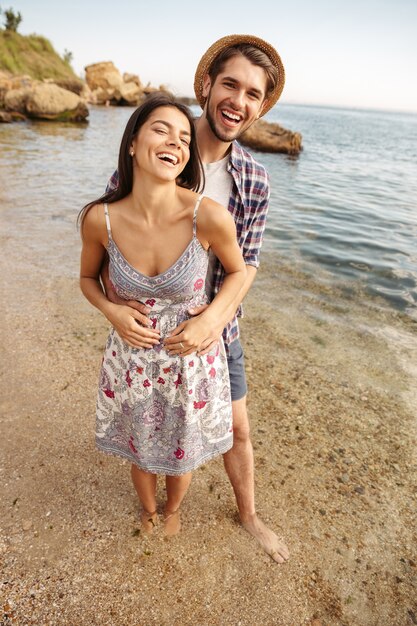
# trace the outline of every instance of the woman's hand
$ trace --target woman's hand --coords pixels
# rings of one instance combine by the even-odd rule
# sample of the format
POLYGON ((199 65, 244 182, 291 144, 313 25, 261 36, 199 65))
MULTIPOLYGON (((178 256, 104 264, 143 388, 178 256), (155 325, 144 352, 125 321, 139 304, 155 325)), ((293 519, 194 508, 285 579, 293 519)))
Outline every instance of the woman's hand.
POLYGON ((219 328, 207 315, 203 317, 201 310, 196 317, 185 321, 178 325, 163 342, 165 347, 170 355, 175 355, 186 356, 196 352, 200 355, 204 354, 210 350, 219 341, 223 328, 219 328))
MULTIPOLYGON (((150 348, 154 345, 160 343, 160 334, 158 329, 146 328, 140 324, 143 317, 136 309, 126 305, 113 305, 110 310, 106 314, 106 316, 121 338, 130 346, 136 348, 150 348)), ((147 318, 144 319, 149 322, 147 318)))

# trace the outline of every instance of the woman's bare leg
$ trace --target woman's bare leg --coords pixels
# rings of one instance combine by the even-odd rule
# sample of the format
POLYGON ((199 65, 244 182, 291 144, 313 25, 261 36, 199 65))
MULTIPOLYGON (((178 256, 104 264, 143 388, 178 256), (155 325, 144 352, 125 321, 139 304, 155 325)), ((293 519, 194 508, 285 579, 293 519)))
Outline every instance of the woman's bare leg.
POLYGON ((140 516, 142 526, 145 532, 151 533, 157 521, 157 513, 156 492, 157 478, 156 474, 149 473, 139 469, 136 465, 132 464, 131 469, 131 475, 133 483, 143 509, 140 516))
POLYGON ((188 490, 192 477, 192 473, 190 472, 180 476, 166 476, 166 482, 167 500, 164 512, 164 523, 165 533, 169 536, 177 535, 181 527, 179 509, 184 498, 188 490))

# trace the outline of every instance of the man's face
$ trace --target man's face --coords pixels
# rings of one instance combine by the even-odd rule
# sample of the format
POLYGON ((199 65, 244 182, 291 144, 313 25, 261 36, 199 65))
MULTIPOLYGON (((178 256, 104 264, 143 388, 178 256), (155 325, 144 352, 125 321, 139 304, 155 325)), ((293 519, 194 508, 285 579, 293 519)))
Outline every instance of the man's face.
POLYGON ((203 95, 207 98, 204 111, 208 122, 213 133, 220 141, 231 142, 242 134, 261 114, 265 99, 267 79, 263 68, 253 64, 246 58, 240 54, 231 58, 225 65, 212 84, 210 77, 206 76, 204 82, 203 95))

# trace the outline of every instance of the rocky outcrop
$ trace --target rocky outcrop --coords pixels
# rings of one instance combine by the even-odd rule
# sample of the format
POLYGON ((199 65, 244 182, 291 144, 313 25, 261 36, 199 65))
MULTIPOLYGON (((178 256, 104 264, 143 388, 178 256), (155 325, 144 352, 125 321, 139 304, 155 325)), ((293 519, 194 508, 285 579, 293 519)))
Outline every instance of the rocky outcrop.
POLYGON ((56 80, 51 79, 43 81, 53 83, 66 90, 70 91, 83 98, 83 95, 85 91, 85 85, 84 81, 76 79, 64 79, 56 80))
POLYGON ((25 121, 26 117, 18 112, 14 112, 10 113, 3 110, 0 110, 0 123, 10 123, 16 121, 25 121))
POLYGON ((142 92, 140 80, 138 76, 127 74, 122 75, 112 62, 100 62, 85 67, 86 77, 86 81, 91 93, 91 102, 98 104, 108 104, 117 105, 121 104, 130 105, 136 105, 141 99, 142 92))
MULTIPOLYGON (((34 81, 28 77, 13 77, 6 85, 6 81, 1 82, 0 76, 0 91, 4 85, 4 91, 1 104, 7 114, 11 115, 12 119, 19 119, 23 116, 36 119, 77 122, 85 122, 89 113, 85 101, 76 94, 53 83, 34 81)), ((5 115, 5 120, 10 122, 10 115, 5 115)))
POLYGON ((5 110, 9 112, 17 112, 25 115, 26 109, 26 105, 27 99, 31 90, 31 87, 22 87, 20 88, 13 88, 5 93, 3 101, 5 110))
POLYGON ((91 94, 89 101, 95 104, 136 106, 140 104, 147 95, 154 91, 159 90, 166 91, 166 88, 162 85, 158 88, 149 85, 144 86, 137 75, 126 73, 122 75, 112 62, 100 62, 85 67, 86 77, 86 81, 91 94))
POLYGON ((26 112, 29 117, 34 118, 48 120, 62 121, 81 122, 85 121, 89 113, 86 103, 77 95, 72 92, 53 84, 40 83, 31 89, 26 101, 26 112))
POLYGON ((302 137, 300 133, 288 130, 275 123, 266 122, 265 120, 258 120, 240 137, 239 141, 244 145, 250 148, 261 152, 280 153, 286 153, 290 155, 297 155, 302 149, 302 137))

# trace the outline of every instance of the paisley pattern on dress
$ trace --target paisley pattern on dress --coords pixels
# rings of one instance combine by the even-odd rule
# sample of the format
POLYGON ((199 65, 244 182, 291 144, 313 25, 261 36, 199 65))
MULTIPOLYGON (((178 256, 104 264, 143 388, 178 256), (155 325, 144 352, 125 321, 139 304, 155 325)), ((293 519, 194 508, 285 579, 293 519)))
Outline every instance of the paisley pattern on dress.
MULTIPOLYGON (((223 341, 210 354, 200 357, 195 354, 184 357, 169 355, 161 343, 149 349, 134 349, 123 341, 113 328, 107 340, 100 374, 96 422, 96 446, 102 451, 120 456, 127 459, 145 471, 168 475, 179 475, 191 471, 212 458, 229 450, 233 443, 230 385, 223 341)), ((209 255, 196 237, 196 218, 200 197, 194 211, 193 237, 183 254, 168 270, 154 277, 145 276, 130 265, 112 239, 107 204, 105 210, 109 239, 108 250, 110 261, 109 270, 110 278, 118 295, 126 299, 140 300, 152 310, 149 316, 154 326, 160 329, 162 339, 180 323, 189 318, 188 309, 206 303, 205 282, 209 255)))

